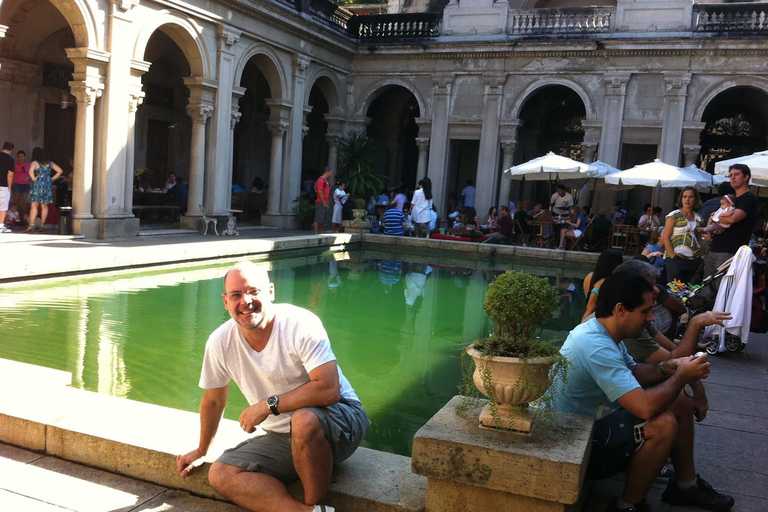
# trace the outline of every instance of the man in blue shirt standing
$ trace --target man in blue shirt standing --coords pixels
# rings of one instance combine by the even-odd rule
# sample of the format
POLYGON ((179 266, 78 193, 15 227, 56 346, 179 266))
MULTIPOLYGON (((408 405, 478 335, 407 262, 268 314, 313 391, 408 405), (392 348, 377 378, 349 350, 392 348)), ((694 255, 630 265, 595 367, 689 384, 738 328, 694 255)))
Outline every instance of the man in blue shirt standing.
POLYGON ((555 396, 553 407, 557 410, 596 417, 591 458, 588 473, 593 478, 607 478, 628 468, 623 495, 611 502, 608 511, 651 511, 645 497, 652 483, 671 455, 675 469, 675 478, 671 479, 661 499, 673 505, 695 505, 708 510, 727 511, 733 506, 733 498, 719 493, 696 474, 693 457, 693 409, 690 401, 682 392, 685 385, 709 375, 710 367, 706 354, 665 360, 657 364, 636 363, 629 355, 622 339, 638 337, 653 318, 652 309, 655 304, 652 285, 644 278, 634 273, 614 272, 601 286, 594 318, 583 323, 572 330, 561 351, 571 365, 566 383, 558 377, 553 385, 555 396))
POLYGON ((466 181, 466 187, 462 190, 461 195, 463 199, 463 207, 475 207, 475 198, 476 190, 473 185, 473 181, 471 179, 466 181))

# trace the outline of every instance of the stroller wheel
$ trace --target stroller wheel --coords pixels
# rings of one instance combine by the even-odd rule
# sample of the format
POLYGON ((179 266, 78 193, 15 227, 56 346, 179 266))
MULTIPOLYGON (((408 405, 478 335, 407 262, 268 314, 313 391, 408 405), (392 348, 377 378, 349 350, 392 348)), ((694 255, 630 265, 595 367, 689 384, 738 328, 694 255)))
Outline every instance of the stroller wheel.
POLYGON ((719 346, 718 342, 715 340, 710 340, 705 350, 710 355, 718 355, 719 353, 719 349, 718 351, 719 346))
POLYGON ((742 348, 743 344, 738 336, 727 334, 726 336, 725 345, 728 351, 733 352, 737 352, 744 349, 742 348))
POLYGON ((746 344, 742 342, 741 341, 739 347, 736 351, 736 352, 740 352, 744 350, 746 346, 746 344))

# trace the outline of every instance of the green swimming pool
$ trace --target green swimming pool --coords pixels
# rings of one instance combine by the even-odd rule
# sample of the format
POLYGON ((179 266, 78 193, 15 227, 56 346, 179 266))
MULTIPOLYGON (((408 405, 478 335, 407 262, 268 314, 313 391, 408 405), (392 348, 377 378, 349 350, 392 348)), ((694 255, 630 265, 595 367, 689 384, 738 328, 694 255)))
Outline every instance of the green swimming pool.
MULTIPOLYGON (((289 302, 312 310, 323 320, 340 365, 360 397, 373 423, 364 444, 375 449, 410 455, 413 434, 456 393, 461 383, 460 352, 470 341, 489 332, 492 326, 481 307, 488 284, 502 271, 514 267, 545 276, 561 290, 561 306, 541 333, 544 338, 563 337, 577 323, 584 308, 580 277, 587 269, 535 268, 515 262, 489 264, 466 261, 443 261, 422 255, 411 257, 382 253, 353 252, 321 255, 310 259, 282 260, 270 264, 278 302, 289 302)), ((203 267, 167 269, 160 272, 80 278, 62 282, 43 282, 0 290, 0 357, 72 372, 73 387, 196 412, 203 391, 197 386, 205 343, 209 334, 228 317, 221 300, 222 276, 231 263, 203 267)), ((235 420, 247 403, 233 385, 225 417, 235 420)))

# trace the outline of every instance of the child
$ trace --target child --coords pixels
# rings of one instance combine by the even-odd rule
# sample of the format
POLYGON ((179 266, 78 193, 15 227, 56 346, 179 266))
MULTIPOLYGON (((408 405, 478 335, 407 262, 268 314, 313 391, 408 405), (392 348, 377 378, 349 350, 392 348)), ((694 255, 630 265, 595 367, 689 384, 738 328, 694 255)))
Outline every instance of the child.
POLYGON ((720 228, 729 228, 731 224, 727 221, 733 215, 735 199, 734 194, 727 194, 721 198, 720 203, 721 207, 712 215, 706 228, 699 228, 699 232, 710 232, 720 228))
POLYGON ((18 211, 18 207, 16 203, 10 203, 9 208, 7 212, 5 222, 10 226, 22 224, 21 223, 18 211))

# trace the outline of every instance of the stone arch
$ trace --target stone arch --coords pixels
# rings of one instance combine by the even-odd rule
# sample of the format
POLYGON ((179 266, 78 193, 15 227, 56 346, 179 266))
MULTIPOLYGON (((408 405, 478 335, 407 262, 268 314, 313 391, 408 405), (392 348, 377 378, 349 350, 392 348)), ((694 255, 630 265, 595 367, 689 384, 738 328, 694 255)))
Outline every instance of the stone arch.
POLYGON ((212 78, 212 68, 209 58, 209 53, 202 34, 203 28, 195 22, 173 14, 168 11, 164 10, 147 17, 142 24, 134 48, 134 60, 144 60, 145 51, 150 38, 159 29, 165 34, 181 49, 190 67, 191 76, 198 77, 212 78))
POLYGON ((341 98, 341 94, 342 88, 337 76, 329 70, 325 68, 320 68, 314 73, 307 82, 308 86, 305 92, 304 104, 309 104, 309 96, 313 87, 317 86, 323 94, 328 102, 330 112, 341 113, 343 106, 341 98))
POLYGON ((420 117, 428 117, 432 114, 428 113, 424 96, 419 88, 413 82, 399 78, 393 78, 389 77, 378 80, 365 89, 361 97, 363 99, 355 113, 359 117, 365 117, 368 110, 371 104, 380 94, 384 92, 385 88, 393 85, 402 87, 411 92, 418 104, 420 117))
POLYGON ((511 103, 511 107, 506 118, 513 119, 519 118, 522 109, 527 101, 540 89, 544 87, 556 85, 563 86, 572 90, 580 97, 585 108, 587 120, 595 120, 597 117, 595 102, 591 95, 581 85, 570 79, 554 77, 556 78, 547 77, 533 82, 516 95, 511 103))
POLYGON ((283 98, 287 98, 289 94, 288 87, 287 73, 283 66, 280 56, 276 50, 270 46, 263 43, 254 43, 243 53, 236 66, 234 76, 234 85, 239 87, 247 63, 254 57, 259 57, 258 64, 259 69, 266 79, 273 99, 283 98))
POLYGON ((74 46, 79 47, 103 48, 102 28, 96 23, 89 3, 84 0, 18 0, 16 1, 6 1, 2 3, 3 13, 0 23, 9 26, 9 31, 5 36, 6 50, 13 53, 12 41, 18 37, 13 27, 21 27, 30 15, 40 6, 45 3, 52 5, 65 19, 74 36, 74 46))
POLYGON ((721 93, 735 87, 748 87, 762 92, 768 96, 768 80, 762 77, 756 76, 740 76, 736 77, 731 77, 707 88, 699 97, 698 101, 692 109, 691 113, 690 121, 699 122, 703 119, 704 113, 709 104, 721 93))

